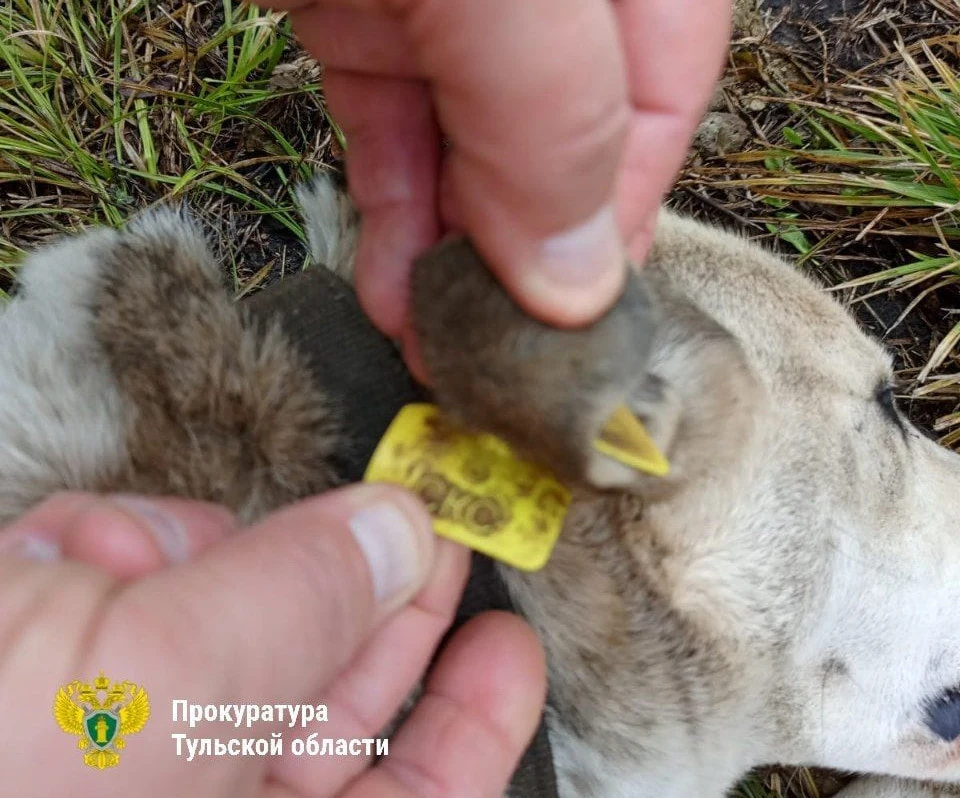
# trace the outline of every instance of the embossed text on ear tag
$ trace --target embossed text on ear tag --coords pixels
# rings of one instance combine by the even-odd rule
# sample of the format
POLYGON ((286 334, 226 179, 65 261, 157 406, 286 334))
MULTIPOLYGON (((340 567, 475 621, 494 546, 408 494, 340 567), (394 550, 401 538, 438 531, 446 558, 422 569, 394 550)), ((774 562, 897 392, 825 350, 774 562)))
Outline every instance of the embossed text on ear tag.
POLYGON ((656 476, 664 476, 669 473, 669 463, 666 458, 659 450, 641 423, 625 405, 620 405, 610 416, 594 445, 595 450, 617 460, 634 469, 656 476))
POLYGON ((545 469, 516 457, 507 444, 493 436, 464 433, 444 420, 438 408, 429 404, 411 404, 403 408, 391 424, 376 450, 366 470, 363 481, 396 483, 409 488, 423 499, 432 514, 436 533, 523 570, 536 571, 545 565, 560 533, 571 498, 570 491, 545 469))

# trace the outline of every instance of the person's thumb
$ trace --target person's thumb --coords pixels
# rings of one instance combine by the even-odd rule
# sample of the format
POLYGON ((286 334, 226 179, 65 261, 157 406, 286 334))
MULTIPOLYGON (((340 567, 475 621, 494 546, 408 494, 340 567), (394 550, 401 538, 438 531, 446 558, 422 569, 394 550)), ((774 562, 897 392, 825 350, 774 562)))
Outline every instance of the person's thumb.
POLYGON ((447 224, 467 232, 510 293, 526 310, 547 323, 575 327, 593 320, 615 300, 626 277, 626 258, 614 206, 614 188, 630 118, 625 65, 612 4, 583 0, 492 0, 483 3, 461 0, 439 3, 408 1, 407 26, 431 84, 440 125, 451 144, 442 173, 441 205, 447 224))
POLYGON ((101 636, 91 647, 101 664, 129 657, 131 626, 163 633, 146 635, 137 658, 144 662, 170 660, 170 651, 183 652, 183 669, 216 675, 217 684, 204 684, 204 701, 235 700, 240 696, 268 700, 316 695, 348 662, 381 621, 415 595, 425 581, 433 559, 433 539, 430 516, 416 497, 400 489, 384 485, 359 485, 298 503, 265 519, 252 528, 211 549, 197 559, 131 584, 111 605, 110 616, 101 620, 101 636))

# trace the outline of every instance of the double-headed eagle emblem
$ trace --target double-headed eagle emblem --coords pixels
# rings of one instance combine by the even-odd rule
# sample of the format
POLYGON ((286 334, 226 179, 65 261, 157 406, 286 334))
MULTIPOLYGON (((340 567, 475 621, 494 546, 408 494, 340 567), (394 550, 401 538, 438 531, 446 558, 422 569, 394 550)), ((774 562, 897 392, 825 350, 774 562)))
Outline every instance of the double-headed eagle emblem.
POLYGON ((65 733, 79 737, 77 746, 84 754, 84 763, 93 768, 104 769, 116 766, 119 761, 119 753, 125 746, 125 737, 142 730, 150 716, 150 705, 147 693, 143 688, 130 682, 112 682, 101 673, 92 684, 75 681, 60 688, 54 701, 53 714, 60 727, 65 733))

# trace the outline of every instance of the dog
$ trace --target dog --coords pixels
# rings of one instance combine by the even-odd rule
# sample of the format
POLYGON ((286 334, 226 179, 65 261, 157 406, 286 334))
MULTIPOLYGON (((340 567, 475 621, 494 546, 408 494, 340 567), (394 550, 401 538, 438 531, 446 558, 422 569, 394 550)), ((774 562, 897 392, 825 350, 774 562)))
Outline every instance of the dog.
MULTIPOLYGON (((720 798, 754 766, 773 763, 817 766, 867 774, 842 791, 842 798, 914 798, 959 793, 960 715, 960 458, 919 433, 895 406, 890 356, 831 297, 787 263, 743 238, 662 211, 651 255, 631 277, 657 327, 607 360, 595 383, 569 379, 587 338, 547 330, 509 305, 467 244, 449 244, 433 271, 417 268, 412 303, 439 405, 452 417, 494 432, 553 466, 569 480, 574 501, 547 567, 532 573, 498 566, 512 601, 543 641, 548 663, 549 693, 546 721, 562 798, 720 798), (621 395, 672 464, 670 474, 658 478, 615 465, 587 447, 613 394, 621 395), (480 336, 452 310, 464 303, 491 311, 500 331, 480 336), (516 366, 517 334, 533 344, 535 368, 516 366), (489 382, 487 366, 517 375, 512 388, 489 382)), ((70 489, 170 494, 225 503, 246 521, 337 484, 338 407, 278 323, 256 319, 230 297, 204 234, 182 211, 157 209, 119 230, 96 229, 36 250, 21 265, 19 290, 0 315, 0 521, 9 522, 55 491, 70 489)), ((349 274, 356 238, 356 216, 330 182, 321 178, 299 194, 315 258, 349 274)))

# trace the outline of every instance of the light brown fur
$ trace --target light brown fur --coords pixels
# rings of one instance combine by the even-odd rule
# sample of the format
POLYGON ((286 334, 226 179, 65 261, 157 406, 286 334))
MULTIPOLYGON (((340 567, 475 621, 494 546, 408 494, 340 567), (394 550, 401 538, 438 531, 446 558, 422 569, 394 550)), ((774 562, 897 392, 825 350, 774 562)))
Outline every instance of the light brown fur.
POLYGON ((167 493, 224 503, 248 521, 294 500, 329 489, 337 480, 329 461, 338 440, 334 413, 300 356, 273 321, 257 322, 229 298, 218 270, 199 233, 174 216, 155 216, 149 223, 134 227, 106 254, 95 307, 96 335, 121 391, 129 400, 125 422, 129 461, 122 477, 123 489, 147 494, 167 493))

